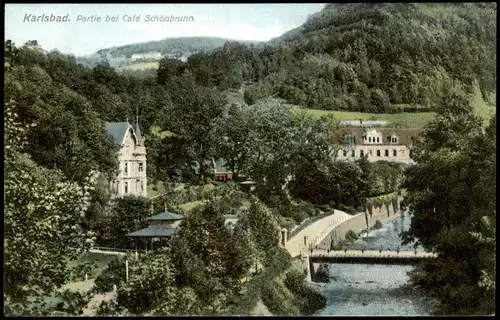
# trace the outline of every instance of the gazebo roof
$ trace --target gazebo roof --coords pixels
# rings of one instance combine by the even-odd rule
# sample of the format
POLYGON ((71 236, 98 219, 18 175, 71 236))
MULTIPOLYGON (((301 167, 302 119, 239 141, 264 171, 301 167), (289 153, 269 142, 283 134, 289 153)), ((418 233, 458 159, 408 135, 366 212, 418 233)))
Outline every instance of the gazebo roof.
POLYGON ((175 234, 176 233, 176 229, 170 228, 153 228, 149 227, 127 234, 127 236, 132 237, 169 237, 175 234))
POLYGON ((145 220, 150 221, 155 221, 174 220, 180 220, 184 218, 184 216, 179 214, 168 212, 167 211, 150 217, 145 220))

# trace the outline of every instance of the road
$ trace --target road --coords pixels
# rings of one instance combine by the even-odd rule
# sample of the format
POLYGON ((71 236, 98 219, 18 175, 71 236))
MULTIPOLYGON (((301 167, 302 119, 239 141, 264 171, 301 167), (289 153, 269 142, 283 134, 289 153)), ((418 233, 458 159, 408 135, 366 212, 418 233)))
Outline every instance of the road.
POLYGON ((322 234, 326 234, 335 227, 335 226, 348 219, 352 216, 342 211, 338 210, 334 210, 334 213, 331 215, 314 222, 310 225, 301 231, 291 239, 289 241, 286 245, 286 248, 292 257, 293 258, 299 256, 302 250, 305 253, 308 247, 309 243, 313 243, 315 239, 322 234), (304 238, 306 235, 308 238, 308 244, 304 246, 304 238))

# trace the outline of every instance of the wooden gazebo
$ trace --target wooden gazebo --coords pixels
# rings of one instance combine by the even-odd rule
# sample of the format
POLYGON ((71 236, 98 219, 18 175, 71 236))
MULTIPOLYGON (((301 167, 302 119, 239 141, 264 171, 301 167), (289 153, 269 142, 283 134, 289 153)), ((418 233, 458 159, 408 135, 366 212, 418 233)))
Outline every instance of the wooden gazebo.
MULTIPOLYGON (((150 240, 151 246, 151 251, 153 248, 153 242, 162 239, 168 238, 175 234, 180 223, 184 216, 182 215, 166 211, 148 218, 146 220, 148 223, 148 227, 131 233, 127 234, 128 237, 134 237, 139 238, 146 239, 150 240)), ((148 249, 146 242, 146 250, 148 249)))

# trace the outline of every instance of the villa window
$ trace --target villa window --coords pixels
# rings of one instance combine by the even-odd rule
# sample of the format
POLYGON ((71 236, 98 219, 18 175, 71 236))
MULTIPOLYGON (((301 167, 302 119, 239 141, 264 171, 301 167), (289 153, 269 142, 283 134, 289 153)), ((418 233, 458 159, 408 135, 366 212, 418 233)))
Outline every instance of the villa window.
POLYGON ((397 150, 394 149, 393 152, 393 156, 396 157, 397 155, 397 150))
POLYGON ((144 183, 142 180, 140 183, 141 187, 141 190, 143 193, 144 189, 144 183))
POLYGON ((369 150, 369 156, 372 156, 373 155, 372 150, 369 150))
POLYGON ((380 150, 376 150, 377 157, 380 157, 380 150))
POLYGON ((360 157, 364 157, 364 150, 360 150, 360 157))
POLYGON ((128 163, 127 162, 123 165, 125 165, 124 169, 124 173, 126 173, 127 175, 128 171, 128 163))
POLYGON ((128 182, 125 182, 124 185, 124 193, 127 194, 128 192, 128 182))
POLYGON ((343 156, 346 157, 347 157, 347 150, 343 150, 343 156))
POLYGON ((389 155, 389 150, 385 150, 385 156, 388 157, 389 155))
POLYGON ((370 137, 368 138, 370 143, 372 142, 372 138, 370 137))
POLYGON ((379 143, 379 137, 377 137, 376 140, 377 143, 379 143))
POLYGON ((394 137, 391 137, 391 143, 395 143, 396 145, 398 142, 398 138, 396 136, 392 136, 394 137))
POLYGON ((140 162, 138 164, 138 172, 143 172, 144 170, 143 164, 144 163, 140 162))
POLYGON ((351 152, 351 156, 354 157, 355 157, 355 150, 352 150, 351 152))

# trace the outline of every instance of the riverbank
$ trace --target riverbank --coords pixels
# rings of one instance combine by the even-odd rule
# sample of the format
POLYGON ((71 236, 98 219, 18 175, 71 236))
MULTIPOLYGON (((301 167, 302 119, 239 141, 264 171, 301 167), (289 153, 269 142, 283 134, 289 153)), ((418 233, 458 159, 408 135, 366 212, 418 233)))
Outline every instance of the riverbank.
MULTIPOLYGON (((311 283, 313 287, 327 298, 326 307, 316 313, 316 315, 325 316, 421 316, 429 315, 432 308, 432 299, 424 296, 409 285, 408 271, 414 270, 412 266, 365 264, 327 264, 329 283, 311 283)), ((396 219, 402 215, 384 219, 381 229, 371 230, 368 234, 346 246, 350 249, 369 248, 373 249, 381 247, 392 248, 401 246, 402 250, 413 250, 412 245, 402 246, 399 236, 400 232, 409 228, 411 221, 406 215, 404 219, 396 219)))
POLYGON ((302 269, 300 260, 294 258, 289 266, 280 271, 270 268, 255 276, 247 285, 237 307, 231 314, 236 315, 269 316, 289 316, 312 315, 325 307, 326 303, 326 298, 322 295, 313 287, 307 283, 302 269))

